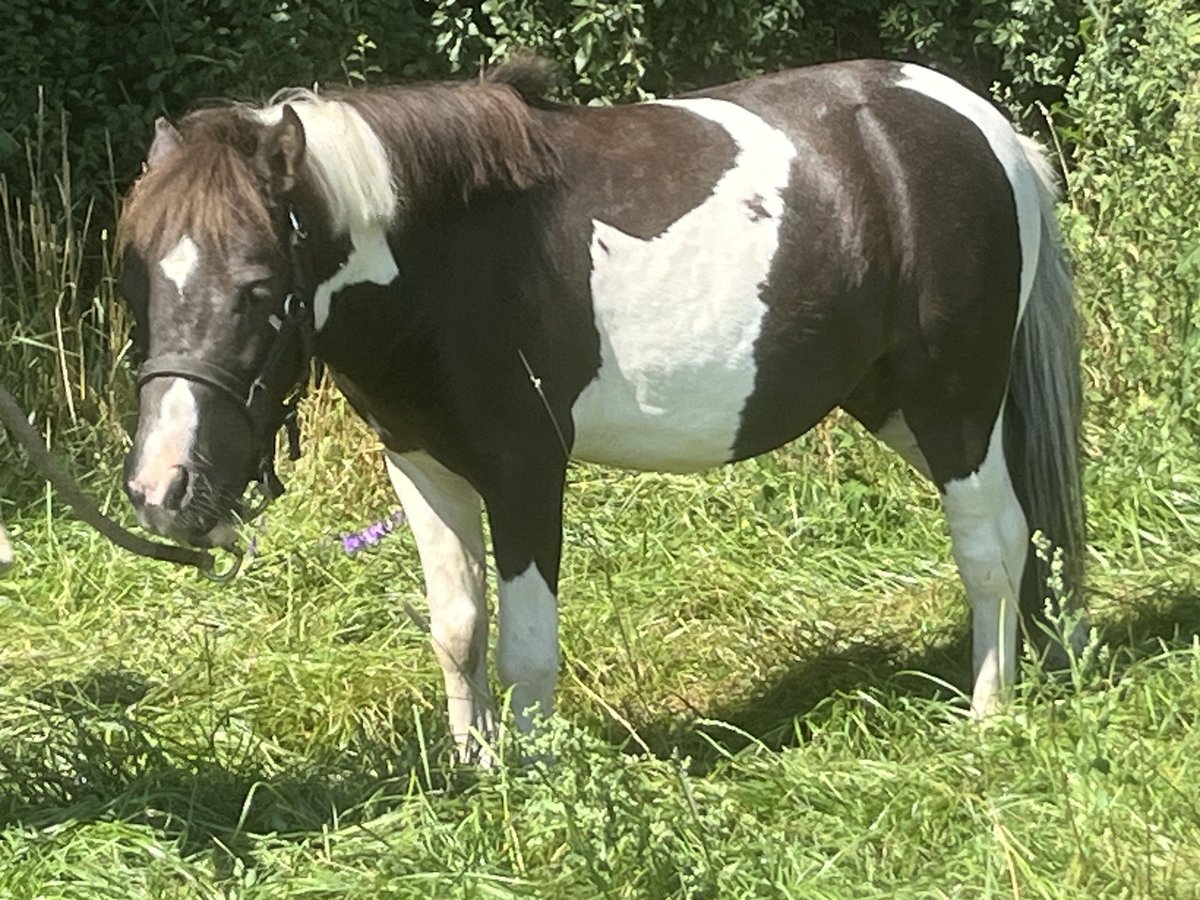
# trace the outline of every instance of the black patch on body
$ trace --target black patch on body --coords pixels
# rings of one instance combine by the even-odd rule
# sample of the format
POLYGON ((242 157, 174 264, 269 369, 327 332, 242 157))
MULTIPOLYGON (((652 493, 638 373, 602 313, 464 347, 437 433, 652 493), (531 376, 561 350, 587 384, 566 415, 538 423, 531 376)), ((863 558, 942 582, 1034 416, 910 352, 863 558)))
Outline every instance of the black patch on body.
POLYGON ((756 384, 744 407, 733 458, 750 457, 789 442, 840 405, 875 430, 896 410, 903 410, 939 483, 971 473, 981 462, 1004 391, 1018 297, 1021 259, 1014 200, 1008 179, 981 131, 971 122, 932 98, 897 85, 898 64, 868 62, 798 70, 723 88, 711 95, 735 100, 785 132, 797 146, 774 263, 760 296, 768 309, 755 348, 756 384))
POLYGON ((539 112, 555 127, 565 167, 562 182, 519 194, 488 194, 390 235, 389 245, 402 273, 392 285, 358 284, 339 291, 333 298, 330 318, 318 336, 317 349, 356 411, 377 421, 386 446, 397 452, 424 450, 469 481, 483 497, 491 520, 500 576, 510 580, 534 562, 552 590, 556 584, 561 533, 562 484, 573 433, 571 406, 600 368, 600 349, 590 294, 592 222, 595 218, 641 239, 651 239, 704 200, 733 161, 736 148, 722 128, 683 111, 667 107, 632 107, 623 109, 550 110, 539 112), (532 383, 521 355, 540 382, 542 397, 532 383))

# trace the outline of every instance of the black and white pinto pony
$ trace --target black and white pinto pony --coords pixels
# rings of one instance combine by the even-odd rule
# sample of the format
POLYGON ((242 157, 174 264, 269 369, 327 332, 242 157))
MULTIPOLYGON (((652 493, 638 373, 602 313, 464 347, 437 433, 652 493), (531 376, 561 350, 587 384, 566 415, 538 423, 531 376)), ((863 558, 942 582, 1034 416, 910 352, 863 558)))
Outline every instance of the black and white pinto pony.
POLYGON ((569 458, 654 471, 691 472, 764 453, 801 435, 840 406, 937 485, 973 618, 973 712, 986 715, 1014 680, 1019 611, 1040 608, 1045 586, 1029 540, 1037 528, 1065 553, 1067 581, 1077 580, 1083 552, 1083 510, 1078 459, 1079 361, 1069 270, 1054 219, 1052 175, 1044 157, 988 102, 943 75, 915 65, 865 60, 786 71, 666 100, 612 108, 563 106, 542 99, 546 67, 522 60, 467 82, 374 88, 323 95, 297 91, 264 108, 235 105, 193 112, 174 127, 162 120, 121 219, 122 290, 139 323, 144 354, 137 433, 126 463, 127 491, 144 525, 193 546, 234 546, 233 518, 248 484, 279 491, 272 467, 276 431, 295 414, 288 397, 307 377, 310 352, 329 366, 346 398, 377 432, 421 557, 453 735, 464 756, 495 726, 486 666, 488 623, 481 507, 489 518, 498 583, 497 669, 522 730, 550 711, 559 667, 557 595, 564 482, 569 458))

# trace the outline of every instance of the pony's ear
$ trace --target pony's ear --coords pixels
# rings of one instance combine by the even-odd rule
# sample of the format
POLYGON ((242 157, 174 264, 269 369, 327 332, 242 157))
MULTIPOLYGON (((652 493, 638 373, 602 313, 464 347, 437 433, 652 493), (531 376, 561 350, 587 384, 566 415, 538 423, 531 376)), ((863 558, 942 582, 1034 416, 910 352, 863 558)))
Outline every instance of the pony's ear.
POLYGON ((276 190, 285 194, 294 188, 297 174, 304 156, 306 145, 304 127, 298 115, 290 105, 284 105, 280 122, 270 128, 259 148, 259 157, 276 190))
POLYGON ((181 145, 182 139, 176 128, 165 117, 158 117, 155 122, 155 134, 147 155, 146 166, 152 169, 163 161, 181 145))

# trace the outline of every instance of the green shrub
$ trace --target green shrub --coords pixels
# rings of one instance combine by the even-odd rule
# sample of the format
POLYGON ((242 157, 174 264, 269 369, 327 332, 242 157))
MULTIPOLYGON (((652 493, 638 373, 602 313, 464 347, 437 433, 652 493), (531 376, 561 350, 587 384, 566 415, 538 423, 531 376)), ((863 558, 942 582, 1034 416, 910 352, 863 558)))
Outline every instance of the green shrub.
POLYGON ((1200 12, 1190 0, 1112 0, 1098 6, 1084 24, 1087 40, 1069 87, 1067 108, 1059 120, 1062 133, 1075 147, 1070 164, 1070 230, 1079 269, 1084 273, 1080 292, 1091 330, 1095 385, 1093 403, 1109 421, 1119 416, 1113 400, 1138 399, 1160 405, 1200 436, 1197 373, 1200 303, 1200 140, 1200 12))

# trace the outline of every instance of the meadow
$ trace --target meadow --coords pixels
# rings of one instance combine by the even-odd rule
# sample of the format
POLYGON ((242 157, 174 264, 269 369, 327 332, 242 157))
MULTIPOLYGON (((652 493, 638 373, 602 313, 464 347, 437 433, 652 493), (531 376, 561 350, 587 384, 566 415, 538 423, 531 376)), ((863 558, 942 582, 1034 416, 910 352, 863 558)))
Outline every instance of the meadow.
MULTIPOLYGON (((1064 672, 1047 673, 1030 657, 1008 705, 982 725, 968 718, 969 621, 934 489, 840 415, 783 451, 690 478, 575 467, 569 471, 561 600, 563 661, 557 718, 535 747, 502 733, 493 770, 451 764, 439 669, 425 634, 423 589, 414 544, 402 524, 377 544, 348 554, 341 539, 397 512, 374 438, 328 387, 304 404, 305 455, 280 467, 289 492, 243 531, 256 553, 228 586, 121 552, 72 518, 6 437, 0 437, 0 516, 12 534, 18 564, 0 582, 0 898, 781 897, 1200 897, 1200 514, 1200 59, 1200 19, 1180 0, 1150 0, 1143 25, 1127 33, 1118 15, 1089 34, 1049 137, 1068 176, 1060 214, 1076 263, 1078 304, 1084 329, 1089 644, 1064 672)), ((115 294, 104 198, 78 202, 65 147, 60 168, 30 173, 31 193, 15 195, 0 177, 5 252, 0 260, 0 374, 33 412, 35 423, 111 515, 130 523, 119 472, 133 410, 125 317, 115 294)), ((1141 8, 1123 0, 1096 9, 1141 8)))

